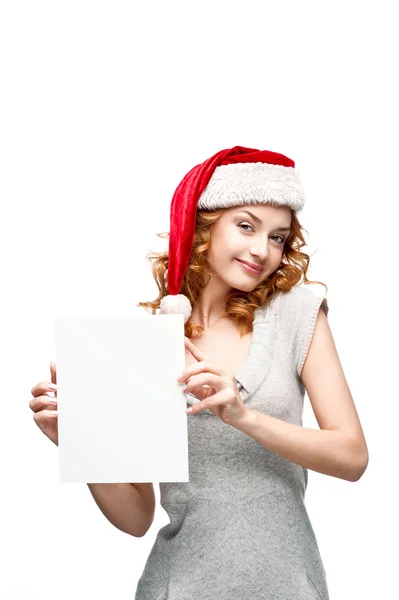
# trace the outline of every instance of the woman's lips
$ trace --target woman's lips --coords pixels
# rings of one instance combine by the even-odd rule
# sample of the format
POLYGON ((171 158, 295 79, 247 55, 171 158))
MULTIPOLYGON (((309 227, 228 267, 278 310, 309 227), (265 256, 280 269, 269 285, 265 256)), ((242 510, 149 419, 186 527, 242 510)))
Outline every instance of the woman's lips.
POLYGON ((242 261, 238 259, 236 259, 246 272, 254 275, 258 275, 264 270, 262 269, 256 269, 251 267, 242 261))

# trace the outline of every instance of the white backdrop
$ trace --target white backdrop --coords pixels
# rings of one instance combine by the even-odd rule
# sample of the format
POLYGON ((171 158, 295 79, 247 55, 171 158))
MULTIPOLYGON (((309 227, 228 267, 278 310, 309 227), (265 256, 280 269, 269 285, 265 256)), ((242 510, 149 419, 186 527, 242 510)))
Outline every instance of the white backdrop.
MULTIPOLYGON (((183 2, 25 1, 3 1, 0 8, 1 282, 1 454, 0 535, 1 563, 0 598, 7 600, 131 599, 157 533, 169 520, 159 503, 159 487, 156 483, 157 509, 154 523, 145 538, 133 538, 112 527, 99 510, 85 484, 58 484, 58 448, 36 427, 29 405, 31 387, 42 380, 50 381, 50 360, 55 360, 54 319, 62 313, 126 306, 158 296, 146 253, 168 247, 155 233, 169 230, 169 207, 174 190, 187 171, 219 150, 237 145, 277 151, 294 159, 307 194, 307 204, 299 219, 309 232, 307 252, 312 256, 309 278, 327 283, 330 326, 367 440, 371 460, 363 477, 356 484, 310 471, 306 502, 327 574, 331 600, 391 598, 397 589, 397 499, 393 491, 398 454, 394 441, 399 413, 396 383, 398 351, 397 281, 398 193, 394 178, 398 168, 397 65, 395 58, 399 48, 393 2, 183 2)), ((304 426, 318 427, 309 402, 305 396, 304 426)), ((316 293, 324 294, 323 286, 311 286, 316 293)))

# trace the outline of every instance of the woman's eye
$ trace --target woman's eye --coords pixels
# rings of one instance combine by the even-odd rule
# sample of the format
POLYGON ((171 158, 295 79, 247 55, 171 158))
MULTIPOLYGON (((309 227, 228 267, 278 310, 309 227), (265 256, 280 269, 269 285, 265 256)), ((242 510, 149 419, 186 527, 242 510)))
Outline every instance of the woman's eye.
MULTIPOLYGON (((279 235, 274 235, 273 238, 280 238, 281 241, 277 242, 280 244, 284 244, 285 240, 285 239, 283 236, 279 235)), ((249 227, 253 229, 252 225, 248 224, 240 223, 239 226, 241 228, 245 227, 249 227)), ((244 229, 244 231, 248 231, 248 229, 244 229)))
POLYGON ((278 235, 273 236, 271 237, 280 238, 281 241, 277 243, 281 244, 284 244, 285 240, 282 236, 278 235))
MULTIPOLYGON (((239 226, 239 227, 243 228, 241 227, 251 227, 253 229, 252 225, 240 223, 239 226)), ((249 231, 246 229, 244 229, 244 231, 249 231)))

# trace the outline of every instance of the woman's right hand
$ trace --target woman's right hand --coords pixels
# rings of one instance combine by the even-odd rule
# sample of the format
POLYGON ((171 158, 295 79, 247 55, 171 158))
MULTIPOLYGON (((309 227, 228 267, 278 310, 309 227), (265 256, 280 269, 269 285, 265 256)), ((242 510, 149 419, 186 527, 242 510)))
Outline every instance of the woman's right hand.
POLYGON ((56 385, 56 363, 50 362, 51 382, 41 382, 37 384, 32 388, 31 393, 33 397, 30 401, 29 406, 34 413, 33 418, 37 425, 50 440, 58 446, 58 422, 57 399, 57 391, 48 387, 52 384, 56 385), (47 395, 50 392, 55 392, 55 397, 51 397, 47 395))

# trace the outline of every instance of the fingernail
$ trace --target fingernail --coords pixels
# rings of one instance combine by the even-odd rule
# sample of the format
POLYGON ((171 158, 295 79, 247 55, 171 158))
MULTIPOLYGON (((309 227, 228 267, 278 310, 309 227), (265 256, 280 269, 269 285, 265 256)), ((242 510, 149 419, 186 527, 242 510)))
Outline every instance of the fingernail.
POLYGON ((48 384, 48 388, 53 390, 57 390, 58 388, 56 384, 48 384))
POLYGON ((182 381, 184 377, 184 373, 182 373, 178 378, 177 380, 180 381, 182 381))

